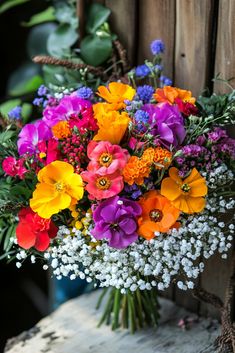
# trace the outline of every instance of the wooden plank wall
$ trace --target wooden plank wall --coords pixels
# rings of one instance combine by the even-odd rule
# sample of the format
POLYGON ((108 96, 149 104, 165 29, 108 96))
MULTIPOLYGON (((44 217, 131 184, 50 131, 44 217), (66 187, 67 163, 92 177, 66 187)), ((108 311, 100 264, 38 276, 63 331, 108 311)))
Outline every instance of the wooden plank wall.
MULTIPOLYGON (((112 11, 111 24, 112 28, 119 36, 128 51, 131 64, 135 65, 143 63, 145 58, 152 58, 149 46, 152 40, 159 38, 164 40, 166 48, 164 59, 165 75, 173 79, 175 85, 192 91, 195 96, 199 95, 206 86, 218 92, 229 92, 229 87, 220 83, 211 81, 220 71, 222 79, 228 79, 235 76, 235 47, 234 43, 235 33, 235 0, 102 0, 112 11)), ((206 269, 200 279, 200 283, 208 290, 223 297, 224 290, 230 266, 229 261, 223 260, 218 256, 207 261, 206 269)), ((193 299, 189 293, 184 293, 173 286, 167 291, 166 296, 173 299, 179 304, 205 315, 209 314, 217 317, 218 313, 210 306, 203 304, 199 305, 197 301, 193 299)), ((235 86, 235 80, 230 82, 235 86)))

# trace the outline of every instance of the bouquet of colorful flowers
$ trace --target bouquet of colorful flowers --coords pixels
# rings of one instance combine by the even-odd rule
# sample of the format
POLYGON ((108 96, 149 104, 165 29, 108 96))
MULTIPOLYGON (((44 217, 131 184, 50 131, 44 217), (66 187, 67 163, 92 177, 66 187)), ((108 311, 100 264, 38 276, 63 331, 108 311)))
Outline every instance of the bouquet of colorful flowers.
POLYGON ((17 268, 29 254, 33 263, 36 258, 44 259, 43 269, 52 268, 53 274, 59 279, 66 275, 72 280, 78 277, 94 283, 94 286, 105 287, 101 300, 109 287, 108 299, 101 322, 111 322, 114 329, 122 323, 123 327, 131 327, 132 331, 146 324, 152 325, 158 322, 158 305, 156 291, 164 291, 174 280, 181 290, 193 289, 195 280, 204 269, 204 260, 219 252, 225 260, 232 245, 234 230, 232 210, 234 206, 232 184, 234 176, 235 140, 229 137, 225 126, 234 123, 234 108, 235 94, 226 95, 226 103, 215 111, 209 112, 210 104, 215 97, 196 100, 189 91, 171 86, 169 80, 160 75, 159 53, 163 51, 162 42, 156 41, 151 46, 156 55, 154 63, 147 62, 128 73, 129 83, 111 82, 94 92, 88 87, 82 87, 75 91, 67 90, 51 96, 44 87, 42 118, 21 128, 17 140, 17 150, 6 150, 1 166, 7 177, 15 178, 13 212, 18 212, 18 223, 16 227, 16 238, 12 240, 16 249, 17 268), (154 84, 135 84, 147 76, 154 84))

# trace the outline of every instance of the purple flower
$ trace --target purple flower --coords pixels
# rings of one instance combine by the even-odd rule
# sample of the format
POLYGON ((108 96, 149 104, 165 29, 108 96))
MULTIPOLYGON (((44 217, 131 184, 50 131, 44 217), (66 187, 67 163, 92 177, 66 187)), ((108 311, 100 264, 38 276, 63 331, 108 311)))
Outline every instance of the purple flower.
POLYGON ((43 98, 35 98, 33 101, 33 105, 37 106, 41 106, 43 104, 44 100, 43 98))
POLYGON ((184 126, 184 121, 182 116, 179 111, 177 106, 174 106, 167 103, 161 103, 163 104, 156 105, 148 104, 144 105, 142 109, 148 113, 150 117, 149 121, 150 127, 150 133, 155 136, 156 136, 160 143, 164 146, 168 148, 172 145, 175 147, 181 145, 185 137, 186 133, 184 126))
POLYGON ((150 74, 150 70, 148 66, 145 64, 141 65, 140 65, 136 67, 135 71, 135 75, 138 77, 145 77, 149 75, 150 74))
POLYGON ((84 86, 80 88, 77 91, 77 96, 80 98, 85 99, 89 99, 87 100, 91 99, 91 98, 93 94, 93 92, 91 88, 84 86))
POLYGON ((151 51, 153 55, 157 55, 163 53, 165 49, 165 46, 162 40, 161 39, 157 39, 153 41, 150 46, 151 51))
POLYGON ((162 87, 166 86, 170 86, 172 85, 172 81, 171 79, 167 77, 162 75, 161 77, 160 75, 160 79, 161 85, 162 87))
POLYGON ((19 134, 19 138, 17 143, 19 155, 24 155, 22 154, 29 153, 29 155, 34 155, 37 151, 37 146, 39 142, 49 140, 52 136, 51 130, 50 129, 47 125, 46 123, 41 120, 39 120, 32 124, 27 124, 24 126, 19 134))
POLYGON ((107 239, 110 246, 118 249, 125 248, 138 239, 137 228, 137 224, 136 217, 141 214, 142 210, 138 203, 134 201, 119 197, 120 196, 116 196, 101 202, 95 209, 93 212, 93 218, 95 223, 95 227, 91 232, 93 236, 97 239, 107 239))
POLYGON ((211 142, 215 143, 216 142, 222 138, 227 138, 228 136, 225 130, 218 127, 219 128, 215 128, 211 133, 208 133, 208 138, 211 142))
POLYGON ((163 65, 157 64, 154 66, 155 71, 159 72, 163 70, 163 65))
POLYGON ((154 90, 152 86, 146 85, 141 86, 137 87, 137 93, 140 99, 141 100, 145 103, 149 103, 149 102, 151 99, 154 92, 154 90))
POLYGON ((45 96, 47 94, 48 90, 46 86, 42 85, 38 88, 37 94, 39 95, 37 96, 45 96))
POLYGON ((137 110, 134 116, 139 129, 142 130, 144 127, 148 122, 149 118, 149 114, 146 112, 142 110, 137 110))
POLYGON ((77 97, 76 93, 69 96, 65 96, 62 98, 57 106, 47 106, 43 113, 43 121, 45 121, 46 122, 48 126, 52 127, 60 121, 68 120, 75 117, 79 117, 83 116, 85 117, 91 115, 92 111, 92 104, 90 101, 77 97))
POLYGON ((8 115, 10 119, 17 119, 15 120, 21 119, 21 117, 22 107, 18 106, 15 107, 8 112, 8 115))

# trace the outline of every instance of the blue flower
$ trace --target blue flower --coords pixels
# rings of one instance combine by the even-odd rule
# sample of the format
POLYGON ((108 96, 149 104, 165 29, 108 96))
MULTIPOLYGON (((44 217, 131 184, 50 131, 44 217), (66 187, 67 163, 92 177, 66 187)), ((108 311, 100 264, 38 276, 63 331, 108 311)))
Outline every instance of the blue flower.
POLYGON ((154 66, 155 71, 159 71, 158 72, 163 70, 163 65, 158 64, 154 66))
POLYGON ((157 39, 153 41, 150 46, 152 54, 155 55, 157 55, 164 52, 165 48, 165 46, 162 40, 158 39, 157 39))
POLYGON ((46 86, 42 85, 38 88, 37 94, 39 95, 37 96, 45 96, 47 94, 48 90, 46 86))
POLYGON ((150 70, 148 66, 145 64, 141 65, 140 65, 136 67, 135 71, 135 75, 138 77, 145 77, 149 75, 150 74, 150 70))
POLYGON ((149 118, 149 114, 146 112, 142 110, 137 110, 134 116, 135 118, 136 124, 137 122, 137 127, 140 131, 143 130, 144 130, 144 124, 145 126, 148 122, 149 118))
POLYGON ((43 104, 44 100, 43 98, 35 98, 33 101, 33 105, 37 106, 41 106, 43 104))
POLYGON ((162 88, 164 86, 171 86, 172 84, 172 80, 165 76, 160 76, 160 80, 162 88))
POLYGON ((86 99, 90 99, 92 97, 93 93, 92 89, 88 87, 84 86, 82 87, 77 90, 77 94, 79 98, 86 99))
POLYGON ((8 113, 9 118, 12 119, 21 119, 21 117, 22 107, 18 106, 14 107, 12 110, 11 109, 8 113))
POLYGON ((151 99, 154 92, 154 90, 152 86, 148 85, 142 85, 144 86, 139 86, 137 89, 137 93, 140 99, 141 100, 145 103, 148 103, 151 99))

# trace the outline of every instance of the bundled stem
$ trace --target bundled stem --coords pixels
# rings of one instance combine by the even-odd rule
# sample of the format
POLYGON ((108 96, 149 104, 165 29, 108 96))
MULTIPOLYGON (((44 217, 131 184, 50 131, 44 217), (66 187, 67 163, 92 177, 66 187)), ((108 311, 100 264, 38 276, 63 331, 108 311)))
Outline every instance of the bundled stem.
POLYGON ((216 339, 215 344, 219 350, 219 353, 235 353, 235 324, 232 319, 232 304, 234 295, 235 279, 235 252, 233 252, 231 274, 227 285, 224 302, 217 296, 213 294, 208 292, 202 288, 198 287, 193 290, 193 295, 198 299, 205 302, 210 304, 219 309, 221 313, 221 317, 222 331, 220 336, 216 339))

